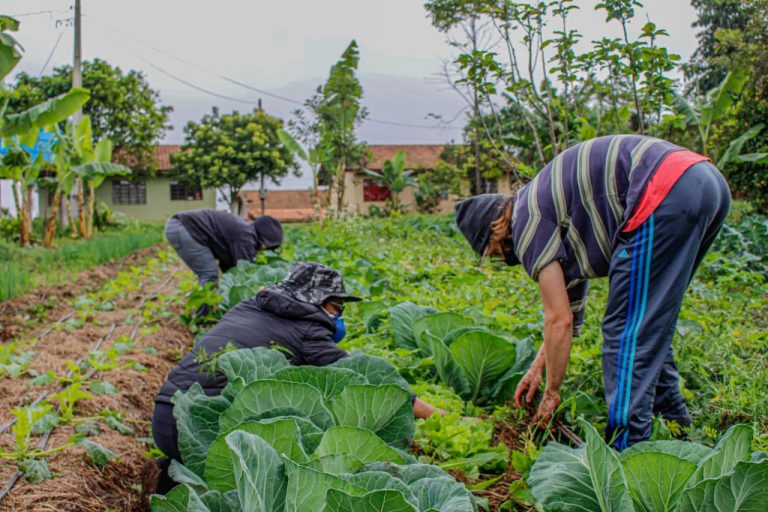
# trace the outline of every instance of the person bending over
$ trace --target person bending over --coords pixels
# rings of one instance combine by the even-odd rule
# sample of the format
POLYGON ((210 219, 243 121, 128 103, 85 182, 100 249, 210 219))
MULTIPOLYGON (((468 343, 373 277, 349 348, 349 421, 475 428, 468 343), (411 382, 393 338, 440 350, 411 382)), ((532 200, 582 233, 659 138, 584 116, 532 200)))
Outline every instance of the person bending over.
POLYGON ((540 290, 544 316, 544 341, 534 362, 515 392, 517 406, 533 400, 546 368, 545 392, 536 412, 539 422, 548 420, 560 404, 560 390, 566 372, 573 336, 578 335, 583 320, 589 278, 609 277, 608 302, 602 326, 603 341, 602 354, 604 388, 608 411, 606 437, 619 451, 649 438, 655 413, 686 427, 693 422, 678 386, 678 371, 673 354, 672 339, 685 291, 723 223, 730 207, 730 192, 725 179, 707 158, 666 141, 635 135, 613 135, 585 141, 561 153, 514 196, 491 194, 473 197, 456 205, 457 224, 478 255, 502 258, 509 265, 521 264, 540 290))
POLYGON ((253 261, 258 251, 265 249, 271 250, 279 248, 282 244, 284 236, 281 223, 272 217, 264 215, 249 223, 230 213, 206 209, 177 213, 168 220, 165 227, 165 235, 167 240, 187 266, 198 276, 198 283, 203 286, 210 282, 214 283, 218 282, 219 270, 225 272, 236 265, 239 260, 253 261))
MULTIPOLYGON (((295 262, 285 280, 279 284, 265 287, 253 298, 240 303, 225 314, 216 326, 201 338, 171 371, 156 397, 152 425, 153 437, 159 449, 169 458, 181 460, 178 445, 178 433, 174 417, 172 398, 177 391, 185 392, 195 383, 199 383, 207 395, 219 395, 227 384, 226 376, 218 372, 214 377, 202 370, 197 355, 203 349, 209 357, 219 352, 229 344, 237 349, 278 346, 288 350, 282 351, 293 365, 327 366, 349 354, 336 346, 345 335, 346 330, 342 315, 345 303, 361 299, 346 293, 341 273, 320 264, 307 262, 295 262)), ((415 397, 412 408, 417 418, 427 418, 438 409, 415 397)))

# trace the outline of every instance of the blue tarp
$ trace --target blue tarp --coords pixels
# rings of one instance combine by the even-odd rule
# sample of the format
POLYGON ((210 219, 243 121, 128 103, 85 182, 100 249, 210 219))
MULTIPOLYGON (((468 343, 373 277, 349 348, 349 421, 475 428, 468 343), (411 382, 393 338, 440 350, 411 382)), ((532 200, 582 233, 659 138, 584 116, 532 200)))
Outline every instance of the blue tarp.
MULTIPOLYGON (((56 134, 40 129, 37 139, 32 147, 22 144, 18 145, 30 156, 30 161, 34 162, 38 157, 42 155, 42 159, 47 162, 52 162, 54 158, 54 147, 56 140, 56 134)), ((9 152, 13 146, 4 146, 2 140, 0 140, 0 156, 3 156, 9 152)), ((18 141, 16 137, 13 138, 18 141)))

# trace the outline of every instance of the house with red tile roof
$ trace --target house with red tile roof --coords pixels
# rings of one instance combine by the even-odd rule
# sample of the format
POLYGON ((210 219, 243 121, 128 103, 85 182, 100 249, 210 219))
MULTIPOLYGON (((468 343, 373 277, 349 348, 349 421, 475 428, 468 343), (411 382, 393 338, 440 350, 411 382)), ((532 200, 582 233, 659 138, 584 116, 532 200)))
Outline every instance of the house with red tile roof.
MULTIPOLYGON (((97 191, 97 203, 102 203, 110 209, 138 219, 161 221, 180 211, 203 208, 227 208, 221 202, 217 202, 215 189, 201 189, 172 179, 168 174, 172 167, 171 156, 181 150, 181 145, 159 145, 155 151, 157 166, 157 175, 148 179, 131 180, 116 178, 106 181, 97 191)), ((435 169, 445 148, 445 145, 415 144, 400 145, 368 145, 369 157, 362 167, 348 169, 345 178, 345 208, 347 212, 365 214, 373 207, 384 208, 391 192, 377 183, 364 173, 362 169, 381 170, 385 162, 392 159, 399 150, 406 152, 406 168, 414 170, 417 175, 435 169)), ((300 222, 309 220, 325 213, 315 204, 326 205, 325 191, 321 189, 319 201, 313 200, 312 190, 280 190, 268 190, 265 206, 266 212, 284 222, 300 222)), ((245 205, 244 217, 253 218, 261 215, 261 204, 257 186, 247 186, 241 195, 245 205)), ((399 198, 407 210, 415 210, 414 189, 406 189, 399 198)), ((440 202, 438 210, 444 212, 451 211, 458 198, 446 195, 440 202)), ((41 194, 41 210, 48 204, 45 192, 41 194)), ((500 179, 499 191, 508 192, 500 179)))

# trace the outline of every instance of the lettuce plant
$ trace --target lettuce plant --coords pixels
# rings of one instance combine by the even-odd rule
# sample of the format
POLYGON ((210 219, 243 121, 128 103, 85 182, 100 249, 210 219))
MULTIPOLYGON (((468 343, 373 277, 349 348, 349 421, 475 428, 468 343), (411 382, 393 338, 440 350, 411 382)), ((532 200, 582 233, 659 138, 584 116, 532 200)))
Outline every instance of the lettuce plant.
POLYGON ((692 442, 676 441, 641 442, 619 454, 613 451, 589 423, 582 421, 586 443, 578 448, 572 448, 553 442, 544 448, 533 467, 528 480, 533 496, 547 512, 581 510, 599 511, 676 512, 714 511, 723 512, 768 510, 768 456, 761 452, 751 453, 754 430, 747 425, 736 425, 728 430, 713 449, 692 442))
POLYGON ((473 511, 472 498, 463 486, 439 468, 415 464, 415 459, 404 451, 412 444, 415 428, 408 385, 385 360, 357 353, 328 367, 292 367, 280 351, 261 348, 230 351, 218 357, 217 366, 229 382, 221 396, 207 397, 198 385, 173 397, 183 464, 173 463, 171 475, 180 484, 164 497, 152 497, 152 511, 269 511, 302 512, 387 510, 409 512, 434 510, 473 511))
POLYGON ((392 308, 390 321, 395 339, 399 346, 418 348, 424 355, 432 358, 438 375, 442 381, 453 388, 463 399, 479 405, 504 402, 511 398, 515 386, 534 358, 535 352, 530 340, 514 341, 494 334, 476 325, 467 317, 452 312, 439 312, 407 302, 392 308))

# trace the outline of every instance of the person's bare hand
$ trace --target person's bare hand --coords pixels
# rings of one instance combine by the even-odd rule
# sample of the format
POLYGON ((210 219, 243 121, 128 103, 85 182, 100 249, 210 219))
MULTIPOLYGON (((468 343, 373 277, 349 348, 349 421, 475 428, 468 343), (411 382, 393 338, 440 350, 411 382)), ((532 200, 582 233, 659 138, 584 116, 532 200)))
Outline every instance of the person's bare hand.
POLYGON ((542 380, 542 370, 540 366, 536 365, 532 365, 517 385, 514 395, 514 400, 517 407, 522 408, 533 403, 540 384, 542 380))
POLYGON ((548 390, 545 391, 534 418, 534 423, 541 427, 546 426, 552 418, 558 407, 561 401, 559 392, 548 390))

